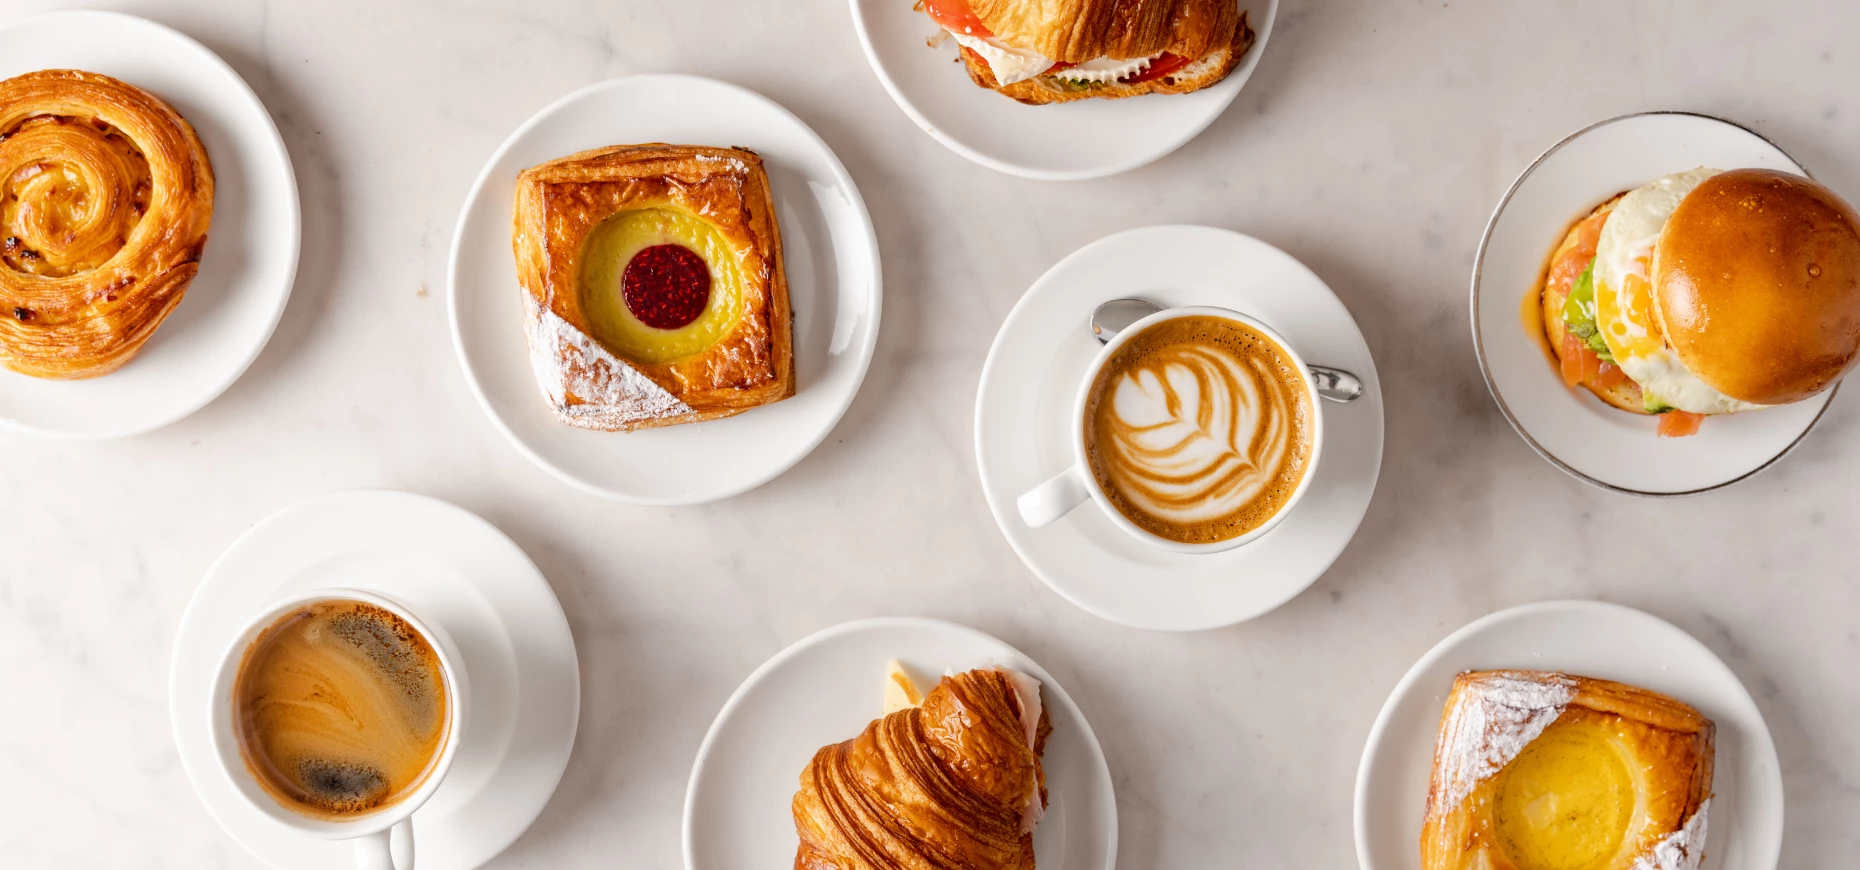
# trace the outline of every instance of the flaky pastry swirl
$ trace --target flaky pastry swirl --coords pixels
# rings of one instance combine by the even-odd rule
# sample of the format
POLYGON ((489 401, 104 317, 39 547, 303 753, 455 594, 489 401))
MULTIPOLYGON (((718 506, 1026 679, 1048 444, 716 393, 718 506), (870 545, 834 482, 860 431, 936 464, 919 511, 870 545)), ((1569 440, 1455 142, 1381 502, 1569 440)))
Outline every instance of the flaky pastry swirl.
POLYGON ((857 738, 820 749, 802 774, 792 809, 800 839, 794 866, 800 870, 1030 870, 1035 867, 1030 824, 1046 803, 1041 757, 1050 727, 1042 704, 1036 721, 1015 685, 1016 676, 1000 669, 983 669, 944 677, 921 704, 872 721, 857 738))
POLYGON ((196 273, 213 212, 214 177, 205 150, 190 124, 162 100, 127 83, 97 73, 46 69, 0 82, 0 364, 33 377, 74 379, 106 375, 131 359, 178 303, 196 273))

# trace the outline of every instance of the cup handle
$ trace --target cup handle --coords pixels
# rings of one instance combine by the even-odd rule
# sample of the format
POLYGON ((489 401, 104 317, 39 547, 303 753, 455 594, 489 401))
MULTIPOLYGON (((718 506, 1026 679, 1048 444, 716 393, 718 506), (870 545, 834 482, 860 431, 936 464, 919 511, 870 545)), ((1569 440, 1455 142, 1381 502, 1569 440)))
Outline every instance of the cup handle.
POLYGON ((410 816, 396 824, 390 829, 377 832, 355 840, 357 865, 358 870, 414 870, 414 846, 412 821, 410 816))
POLYGON ((1023 522, 1030 527, 1038 528, 1056 521, 1087 500, 1091 495, 1084 477, 1087 472, 1080 464, 1075 464, 1017 498, 1017 506, 1023 522))

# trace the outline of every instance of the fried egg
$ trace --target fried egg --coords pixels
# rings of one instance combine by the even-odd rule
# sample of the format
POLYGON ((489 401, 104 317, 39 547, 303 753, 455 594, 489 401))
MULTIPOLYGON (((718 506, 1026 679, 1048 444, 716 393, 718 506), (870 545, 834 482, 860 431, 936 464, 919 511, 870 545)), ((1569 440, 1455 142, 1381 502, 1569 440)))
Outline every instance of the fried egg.
POLYGON ((1693 375, 1668 345, 1661 326, 1650 273, 1656 243, 1669 218, 1688 193, 1722 170, 1701 168, 1660 178, 1627 194, 1618 203, 1602 228, 1593 269, 1597 326, 1619 369, 1641 387, 1650 411, 1665 406, 1697 414, 1725 414, 1765 407, 1727 397, 1693 375))

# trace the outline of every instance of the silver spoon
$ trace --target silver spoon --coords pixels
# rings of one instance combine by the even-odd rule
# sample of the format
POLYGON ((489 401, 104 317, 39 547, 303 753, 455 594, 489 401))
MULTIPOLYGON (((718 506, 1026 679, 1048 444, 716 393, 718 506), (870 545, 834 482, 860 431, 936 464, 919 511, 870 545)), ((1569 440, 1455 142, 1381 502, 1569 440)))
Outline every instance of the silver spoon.
MULTIPOLYGON (((1094 311, 1090 325, 1093 334, 1101 344, 1106 343, 1115 335, 1143 318, 1162 310, 1161 306, 1141 299, 1123 298, 1106 301, 1094 311)), ((1324 399, 1341 403, 1353 401, 1362 394, 1363 388, 1360 379, 1348 370, 1318 365, 1307 365, 1318 393, 1324 399)))

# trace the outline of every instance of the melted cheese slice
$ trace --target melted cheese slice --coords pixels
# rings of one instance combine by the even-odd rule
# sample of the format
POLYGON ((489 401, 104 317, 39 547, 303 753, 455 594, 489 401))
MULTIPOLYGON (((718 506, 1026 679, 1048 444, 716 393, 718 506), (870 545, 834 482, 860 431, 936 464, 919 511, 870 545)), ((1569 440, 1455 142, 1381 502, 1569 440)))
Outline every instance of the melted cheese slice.
POLYGON ((1054 61, 1035 52, 1008 46, 993 37, 985 38, 949 31, 951 35, 959 44, 976 52, 989 66, 998 84, 1005 86, 1037 77, 1053 66, 1054 61))

